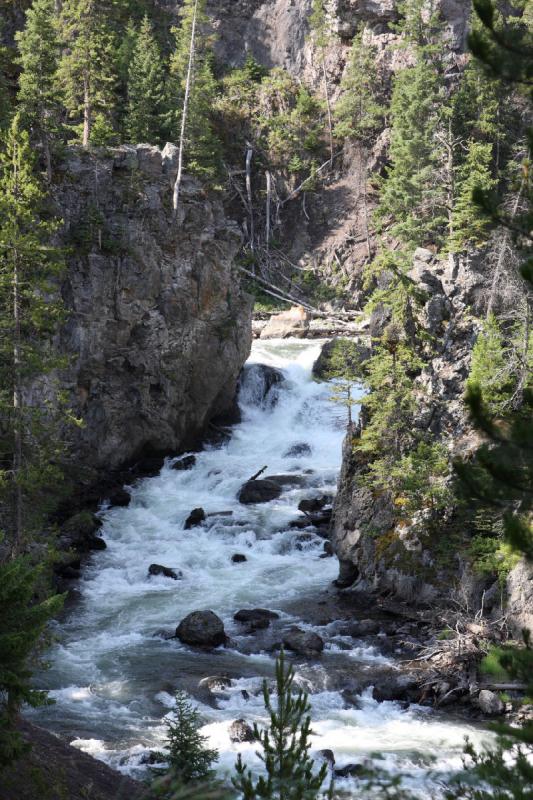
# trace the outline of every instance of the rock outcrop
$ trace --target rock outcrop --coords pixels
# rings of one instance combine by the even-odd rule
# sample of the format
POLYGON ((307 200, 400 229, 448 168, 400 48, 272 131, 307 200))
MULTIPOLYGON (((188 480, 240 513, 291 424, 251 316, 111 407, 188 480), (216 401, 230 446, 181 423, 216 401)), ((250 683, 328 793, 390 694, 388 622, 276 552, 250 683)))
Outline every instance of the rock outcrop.
MULTIPOLYGON (((184 181, 179 218, 173 222, 171 210, 171 186, 176 166, 176 148, 142 145, 88 152, 68 148, 53 188, 56 213, 63 218, 62 244, 71 250, 62 291, 68 314, 58 346, 69 359, 69 367, 59 375, 61 387, 67 391, 84 426, 69 432, 78 464, 100 470, 117 468, 147 452, 170 453, 186 448, 213 417, 231 407, 240 370, 248 355, 251 341, 251 299, 242 291, 232 262, 241 241, 238 229, 225 215, 219 198, 207 196, 200 184, 188 178, 184 181)), ((51 382, 44 392, 52 393, 51 382)))

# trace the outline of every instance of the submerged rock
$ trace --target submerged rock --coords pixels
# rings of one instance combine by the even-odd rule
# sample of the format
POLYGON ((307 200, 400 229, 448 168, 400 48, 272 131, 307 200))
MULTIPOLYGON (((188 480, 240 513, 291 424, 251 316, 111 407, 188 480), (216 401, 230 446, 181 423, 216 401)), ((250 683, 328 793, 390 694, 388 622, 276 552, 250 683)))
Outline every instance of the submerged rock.
POLYGON ((242 372, 239 385, 239 397, 244 403, 258 406, 266 409, 274 407, 278 400, 278 390, 285 382, 285 377, 282 371, 272 366, 258 363, 245 366, 242 372))
POLYGON ((210 646, 215 647, 224 644, 227 638, 222 620, 211 610, 204 611, 195 611, 186 616, 180 623, 176 629, 176 635, 179 640, 186 644, 201 646, 210 646))
POLYGON ((196 456, 190 455, 179 459, 179 460, 172 464, 172 469, 178 471, 190 470, 195 466, 196 462, 196 456))
POLYGON ((232 555, 231 559, 232 563, 243 563, 247 561, 247 557, 243 554, 237 553, 233 555, 232 555))
POLYGON ((304 630, 295 626, 285 633, 283 639, 283 643, 286 648, 301 655, 310 656, 315 656, 321 653, 324 648, 324 641, 319 635, 313 632, 304 630))
POLYGON ((212 692, 220 692, 230 687, 232 682, 230 676, 209 676, 200 680, 198 686, 201 688, 205 688, 212 692))
POLYGON ((273 483, 282 488, 289 486, 306 486, 307 480, 303 475, 289 474, 280 474, 278 475, 267 475, 264 480, 273 483))
POLYGON ((205 512, 203 508, 197 508, 192 510, 190 514, 186 520, 184 525, 184 529, 187 530, 200 525, 206 518, 205 512))
POLYGON ((289 448, 282 456, 288 458, 295 457, 310 456, 312 453, 312 449, 310 445, 304 442, 300 443, 296 443, 289 448))
POLYGON ((243 718, 235 720, 230 726, 229 733, 230 741, 234 743, 251 742, 256 741, 253 729, 243 718))
POLYGON ((243 504, 265 503, 278 498, 282 492, 281 486, 269 480, 260 480, 248 480, 241 488, 237 496, 238 501, 243 504))
POLYGON ((241 609, 234 614, 234 620, 243 623, 255 622, 263 620, 272 621, 270 620, 279 619, 279 614, 270 610, 261 608, 255 608, 253 609, 241 609))
POLYGON ((149 566, 148 572, 149 576, 163 576, 175 580, 180 580, 183 576, 181 571, 175 571, 174 569, 157 564, 154 563, 149 566))

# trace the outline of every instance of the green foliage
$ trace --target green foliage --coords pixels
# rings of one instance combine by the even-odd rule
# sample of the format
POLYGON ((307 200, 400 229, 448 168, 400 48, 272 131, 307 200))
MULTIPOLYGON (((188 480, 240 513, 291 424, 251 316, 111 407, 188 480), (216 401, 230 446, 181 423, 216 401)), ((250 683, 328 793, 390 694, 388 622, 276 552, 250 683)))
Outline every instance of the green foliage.
POLYGON ((178 691, 175 697, 176 705, 172 717, 166 721, 168 732, 168 754, 169 774, 172 780, 176 780, 184 784, 193 783, 212 777, 212 764, 218 760, 218 751, 204 747, 207 740, 199 731, 202 724, 198 710, 193 705, 184 691, 178 691))
POLYGON ((33 157, 28 135, 22 128, 19 117, 15 116, 0 153, 0 411, 4 422, 0 436, 0 492, 3 501, 0 522, 8 534, 10 545, 16 550, 21 544, 23 531, 38 523, 41 514, 45 513, 54 494, 50 490, 55 484, 61 485, 61 463, 62 449, 56 434, 58 423, 64 423, 68 415, 59 396, 37 408, 26 401, 26 388, 53 369, 64 365, 51 346, 51 339, 63 318, 63 308, 58 296, 57 280, 63 268, 62 254, 50 245, 50 238, 57 228, 57 221, 45 221, 40 214, 44 206, 45 196, 33 169, 33 157))
POLYGON ((484 324, 483 330, 478 337, 473 349, 470 373, 467 386, 472 387, 478 386, 482 393, 484 401, 491 414, 501 415, 508 404, 516 384, 516 377, 512 373, 512 366, 506 351, 505 339, 499 323, 494 315, 490 315, 484 324))
POLYGON ((341 95, 335 106, 334 115, 336 122, 334 130, 335 136, 339 138, 347 138, 366 143, 370 136, 381 128, 386 110, 379 101, 379 82, 376 65, 377 57, 377 48, 365 40, 365 30, 363 29, 354 37, 347 65, 340 84, 341 95))
POLYGON ((113 18, 111 2, 107 0, 65 0, 61 9, 60 24, 64 47, 59 67, 59 79, 64 87, 66 107, 70 117, 76 124, 75 129, 84 146, 93 141, 92 131, 96 116, 101 115, 94 135, 98 137, 99 145, 104 121, 108 126, 113 127, 113 112, 116 102, 116 55, 118 47, 114 29, 110 23, 113 18))
POLYGON ((469 549, 469 554, 472 560, 473 566, 476 571, 482 574, 491 576, 496 575, 501 585, 504 586, 507 577, 510 571, 515 567, 519 560, 519 557, 509 544, 503 541, 498 537, 492 537, 477 535, 472 538, 469 549))
POLYGON ((392 468, 390 478, 389 487, 394 487, 395 493, 395 505, 412 514, 421 510, 426 510, 433 514, 450 506, 454 499, 454 495, 450 483, 451 464, 448 450, 442 443, 421 441, 415 448, 400 459, 392 468))
POLYGON ((493 175, 493 144, 470 140, 468 144, 467 154, 465 160, 457 170, 456 180, 458 186, 452 213, 452 233, 450 241, 451 251, 458 252, 471 248, 480 247, 488 237, 490 221, 485 213, 473 199, 474 190, 490 193, 496 188, 497 182, 493 175))
POLYGON ((36 707, 47 702, 46 693, 32 689, 30 661, 34 661, 46 624, 59 611, 64 598, 58 595, 42 600, 35 599, 42 570, 33 566, 28 557, 19 557, 0 565, 0 769, 21 756, 27 748, 15 727, 19 709, 24 703, 36 707))
POLYGON ((150 20, 145 16, 136 37, 129 65, 127 84, 127 103, 125 123, 126 134, 131 142, 142 142, 161 144, 165 109, 165 77, 159 48, 154 36, 150 20))
POLYGON ((61 133, 61 115, 63 98, 62 89, 57 80, 57 71, 60 48, 53 0, 35 0, 26 13, 26 27, 17 33, 16 38, 20 55, 19 62, 21 69, 18 97, 19 110, 25 127, 30 130, 34 138, 41 143, 47 164, 48 177, 51 178, 51 149, 61 133))
POLYGON ((294 671, 292 667, 286 669, 283 649, 276 663, 276 699, 274 703, 266 680, 263 689, 265 707, 270 717, 269 728, 261 730, 254 724, 254 734, 262 750, 260 754, 267 774, 256 779, 243 763, 240 753, 236 765, 236 776, 232 782, 244 800, 317 800, 327 775, 327 765, 323 764, 317 772, 314 768, 314 760, 309 756, 311 731, 310 708, 307 694, 301 691, 294 693, 294 671))

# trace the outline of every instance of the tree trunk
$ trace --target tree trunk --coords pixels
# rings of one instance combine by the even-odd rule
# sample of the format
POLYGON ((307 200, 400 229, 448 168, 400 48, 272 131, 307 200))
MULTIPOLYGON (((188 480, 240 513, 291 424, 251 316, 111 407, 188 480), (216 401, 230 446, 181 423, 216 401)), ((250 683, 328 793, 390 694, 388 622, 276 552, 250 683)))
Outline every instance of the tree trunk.
POLYGON ((271 173, 267 169, 266 176, 266 218, 265 229, 266 247, 267 255, 269 252, 269 248, 271 232, 271 189, 272 191, 271 182, 271 173))
POLYGON ((368 259, 371 260, 371 250, 369 228, 368 209, 367 186, 367 147, 362 144, 360 152, 360 171, 363 193, 363 207, 364 215, 363 217, 367 250, 368 259))
POLYGON ((20 477, 22 466, 22 412, 21 377, 21 339, 19 274, 16 251, 14 255, 12 283, 13 295, 13 321, 14 325, 13 336, 13 401, 14 423, 13 433, 14 437, 13 460, 14 502, 14 530, 15 534, 12 549, 13 558, 19 553, 22 539, 22 494, 20 484, 20 477))
POLYGON ((252 252, 254 251, 254 240, 255 236, 254 225, 253 202, 251 179, 251 166, 253 153, 253 149, 249 142, 247 144, 246 159, 245 165, 246 175, 246 187, 248 206, 250 224, 249 235, 249 245, 252 252))
POLYGON ((332 113, 328 82, 325 59, 324 50, 322 47, 322 65, 325 97, 326 103, 328 123, 329 144, 330 156, 330 168, 333 164, 333 134, 332 113))
POLYGON ((183 164, 183 159, 185 144, 185 138, 187 117, 191 86, 193 78, 193 74, 195 51, 195 42, 198 0, 195 0, 194 10, 191 31, 191 36, 184 101, 182 113, 180 137, 178 160, 178 169, 173 191, 173 219, 176 220, 178 211, 180 190, 182 178, 183 164))
POLYGON ((83 121, 83 128, 82 147, 88 147, 90 139, 92 124, 92 114, 89 79, 88 75, 85 71, 84 76, 84 98, 83 121))
POLYGON ((52 183, 52 167, 50 147, 49 140, 47 134, 43 132, 42 137, 42 144, 45 161, 46 171, 46 179, 48 183, 52 183))
MULTIPOLYGON (((492 314, 495 300, 497 293, 500 276, 503 268, 505 257, 505 253, 509 245, 510 237, 509 231, 505 229, 502 234, 496 267, 494 272, 487 306, 486 319, 492 314)), ((524 185, 524 179, 522 179, 512 210, 510 219, 513 221, 518 211, 520 201, 524 185)))

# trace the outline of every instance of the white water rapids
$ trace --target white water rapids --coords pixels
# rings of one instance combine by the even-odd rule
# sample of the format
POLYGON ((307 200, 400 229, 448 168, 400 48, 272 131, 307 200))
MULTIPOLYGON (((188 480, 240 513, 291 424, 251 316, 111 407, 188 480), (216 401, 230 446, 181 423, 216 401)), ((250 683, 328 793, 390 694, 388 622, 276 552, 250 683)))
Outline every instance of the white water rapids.
MULTIPOLYGON (((133 489, 130 507, 102 510, 107 550, 93 554, 79 584, 80 599, 57 628, 57 640, 49 654, 50 669, 39 676, 39 684, 48 689, 56 704, 31 713, 33 719, 91 754, 126 772, 139 776, 143 753, 162 745, 165 732, 163 717, 169 713, 175 688, 184 688, 194 696, 207 723, 204 731, 220 752, 220 773, 232 770, 239 749, 250 764, 258 762, 251 744, 231 744, 228 734, 229 723, 240 716, 251 722, 265 718, 259 690, 262 678, 273 674, 274 654, 261 650, 261 636, 242 634, 243 627, 232 620, 239 608, 265 607, 279 612, 283 623, 298 623, 297 602, 327 591, 337 572, 336 558, 321 558, 324 540, 287 528, 290 521, 300 516, 296 506, 303 497, 334 492, 340 463, 344 428, 343 409, 331 402, 329 387, 311 379, 311 368, 320 351, 321 341, 273 341, 255 343, 250 361, 283 369, 287 381, 274 389, 279 399, 272 407, 258 404, 258 387, 250 375, 239 394, 243 421, 234 427, 230 441, 197 454, 195 467, 188 471, 174 471, 168 463, 158 477, 142 480, 133 489), (231 646, 206 653, 154 635, 159 629, 173 630, 184 616, 195 609, 210 609, 223 618, 231 646), (278 500, 255 506, 240 505, 235 498, 242 483, 267 464, 269 474, 305 474, 308 486, 285 490, 278 500), (197 691, 200 679, 217 674, 233 677, 232 686, 208 698, 197 691), (204 525, 185 532, 184 523, 192 508, 203 507, 207 513, 232 510, 232 516, 210 517, 204 525), (183 571, 182 581, 148 576, 148 566, 154 562, 183 571), (302 442, 312 447, 310 455, 287 457, 289 447, 302 442), (231 563, 235 552, 247 555, 245 563, 231 563)), ((314 663, 295 657, 298 680, 311 692, 315 749, 332 748, 339 767, 379 752, 383 767, 408 775, 410 784, 426 788, 460 765, 465 733, 479 742, 481 732, 413 705, 405 711, 394 702, 376 703, 367 690, 357 706, 347 704, 341 692, 352 670, 374 669, 386 660, 372 648, 336 634, 334 626, 313 628, 327 641, 325 653, 314 663)))

